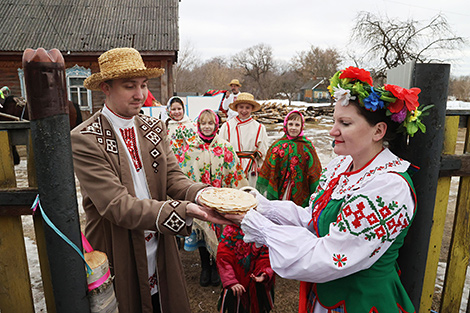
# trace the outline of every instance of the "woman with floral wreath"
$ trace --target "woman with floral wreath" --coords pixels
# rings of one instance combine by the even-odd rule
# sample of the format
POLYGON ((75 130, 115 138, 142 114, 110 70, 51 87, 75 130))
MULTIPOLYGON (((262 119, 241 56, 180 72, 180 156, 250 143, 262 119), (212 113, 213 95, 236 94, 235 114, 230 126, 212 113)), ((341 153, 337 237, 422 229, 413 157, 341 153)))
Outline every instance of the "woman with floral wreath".
POLYGON ((368 313, 416 312, 400 280, 397 262, 398 253, 416 212, 417 204, 413 184, 410 176, 415 169, 411 164, 391 152, 385 143, 394 135, 401 132, 412 136, 419 130, 426 132, 421 118, 430 106, 419 108, 418 98, 419 88, 406 89, 396 86, 373 87, 369 71, 352 67, 336 73, 331 80, 330 90, 335 100, 334 124, 330 132, 335 144, 334 151, 338 156, 329 163, 323 171, 317 188, 310 198, 309 211, 288 201, 270 201, 254 191, 259 202, 257 210, 251 210, 245 215, 226 215, 230 220, 241 224, 245 241, 268 246, 272 269, 282 277, 301 281, 299 312, 325 313, 329 312, 368 313))
MULTIPOLYGON (((236 153, 232 145, 217 135, 219 124, 218 116, 211 109, 204 109, 200 114, 197 120, 197 132, 198 136, 182 147, 182 155, 177 155, 177 159, 184 174, 194 181, 208 184, 218 188, 221 187, 238 188, 249 185, 236 153)), ((220 284, 220 280, 214 258, 217 252, 218 238, 222 231, 219 225, 214 225, 194 219, 193 233, 185 239, 184 249, 187 251, 199 250, 202 268, 200 278, 200 286, 206 286, 210 285, 217 286, 220 284)))
POLYGON ((303 130, 305 122, 301 112, 294 110, 288 113, 284 121, 284 131, 285 135, 271 145, 268 151, 257 181, 256 189, 270 200, 290 200, 300 206, 305 207, 308 205, 308 198, 315 190, 316 186, 315 184, 319 178, 321 170, 321 164, 312 142, 304 135, 303 130))

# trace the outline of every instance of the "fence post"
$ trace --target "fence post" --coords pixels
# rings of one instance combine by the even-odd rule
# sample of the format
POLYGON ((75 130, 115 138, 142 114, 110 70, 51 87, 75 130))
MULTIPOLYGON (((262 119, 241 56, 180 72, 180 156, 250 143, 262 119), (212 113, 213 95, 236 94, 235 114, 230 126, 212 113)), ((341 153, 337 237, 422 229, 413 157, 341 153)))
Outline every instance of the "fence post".
MULTIPOLYGON (((468 242, 470 237, 470 177, 466 176, 460 178, 457 200, 454 218, 454 222, 447 263, 445 279, 445 283, 442 292, 440 312, 458 312, 459 310, 465 285, 467 268, 469 263, 470 255, 468 242)), ((470 153, 470 134, 468 129, 470 118, 467 118, 467 130, 465 137, 464 154, 470 153)))
POLYGON ((418 203, 417 212, 404 244, 400 251, 399 263, 402 274, 401 279, 415 307, 416 311, 420 311, 420 304, 425 274, 431 230, 433 225, 434 207, 441 160, 441 154, 443 149, 447 96, 450 68, 450 64, 431 64, 415 64, 412 73, 410 85, 405 87, 417 87, 421 89, 419 96, 419 104, 434 104, 434 108, 430 110, 431 114, 423 118, 426 128, 426 134, 418 133, 409 139, 409 145, 405 154, 407 160, 421 168, 413 177, 413 181, 416 189, 418 203))
MULTIPOLYGON (((24 313, 34 312, 34 307, 26 251, 23 235, 22 221, 20 215, 12 216, 0 216, 0 311, 7 312, 24 313)), ((14 166, 11 152, 9 134, 4 130, 0 130, 0 188, 16 188, 16 183, 14 166)))
MULTIPOLYGON (((432 302, 435 288, 435 283, 439 261, 441 248, 449 197, 449 192, 451 184, 451 176, 439 177, 436 194, 436 202, 433 214, 433 224, 430 237, 426 267, 426 271, 423 283, 422 295, 420 301, 420 308, 419 313, 429 313, 432 306, 432 302)), ((454 154, 457 142, 459 120, 459 116, 446 116, 444 136, 444 141, 443 154, 449 155, 454 154)))
MULTIPOLYGON (((68 108, 66 104, 65 66, 63 56, 56 48, 47 52, 41 48, 36 50, 26 49, 23 55, 23 61, 32 139, 37 177, 38 190, 42 207, 49 218, 61 232, 81 249, 80 229, 70 139, 70 129, 68 117, 68 108)), ((44 232, 56 307, 57 312, 90 312, 88 299, 86 294, 87 286, 85 270, 83 261, 75 251, 48 226, 44 224, 44 232)))

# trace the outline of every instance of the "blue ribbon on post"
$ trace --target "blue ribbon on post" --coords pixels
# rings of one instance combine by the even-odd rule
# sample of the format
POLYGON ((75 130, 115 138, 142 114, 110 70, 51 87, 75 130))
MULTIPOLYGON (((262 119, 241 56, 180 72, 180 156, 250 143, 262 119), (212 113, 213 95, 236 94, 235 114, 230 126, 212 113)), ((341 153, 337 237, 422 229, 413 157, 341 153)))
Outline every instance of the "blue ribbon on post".
POLYGON ((35 213, 37 208, 39 207, 39 209, 44 220, 48 226, 68 244, 78 253, 85 263, 87 271, 87 275, 93 274, 93 272, 89 265, 86 263, 83 252, 66 236, 58 229, 48 217, 44 211, 41 205, 39 198, 39 194, 38 194, 31 208, 33 210, 33 214, 35 213))

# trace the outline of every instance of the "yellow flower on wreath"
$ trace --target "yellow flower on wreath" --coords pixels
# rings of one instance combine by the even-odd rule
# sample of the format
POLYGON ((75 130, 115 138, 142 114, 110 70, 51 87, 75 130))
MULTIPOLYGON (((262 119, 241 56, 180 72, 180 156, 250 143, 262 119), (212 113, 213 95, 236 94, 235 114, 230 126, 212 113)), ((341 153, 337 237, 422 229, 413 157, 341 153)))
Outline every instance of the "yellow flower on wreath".
POLYGON ((416 121, 421 114, 422 112, 420 110, 416 109, 413 113, 413 114, 410 115, 410 122, 416 121))

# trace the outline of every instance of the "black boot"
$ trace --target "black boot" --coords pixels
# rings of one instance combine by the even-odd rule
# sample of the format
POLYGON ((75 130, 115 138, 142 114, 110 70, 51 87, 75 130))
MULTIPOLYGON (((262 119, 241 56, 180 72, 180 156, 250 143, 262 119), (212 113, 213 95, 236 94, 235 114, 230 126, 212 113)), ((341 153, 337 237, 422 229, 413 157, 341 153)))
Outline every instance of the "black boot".
POLYGON ((212 262, 211 267, 211 285, 215 287, 215 286, 219 286, 221 282, 217 267, 216 262, 213 258, 211 258, 212 262))
POLYGON ((210 255, 206 248, 204 247, 200 247, 198 248, 200 255, 201 260, 201 264, 200 285, 204 287, 205 287, 209 285, 211 281, 211 270, 210 259, 210 255))

